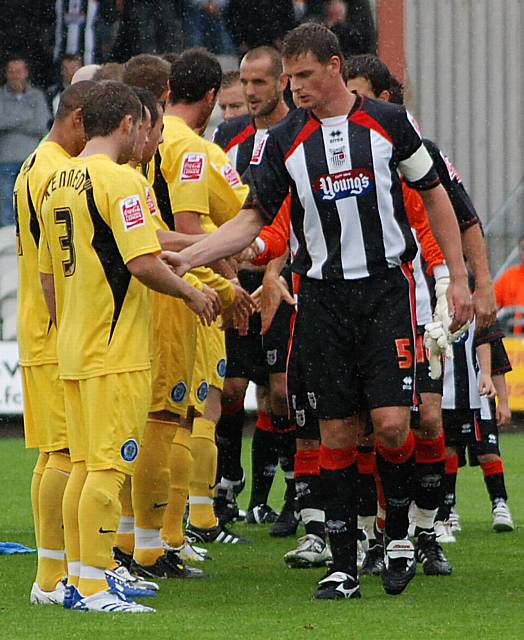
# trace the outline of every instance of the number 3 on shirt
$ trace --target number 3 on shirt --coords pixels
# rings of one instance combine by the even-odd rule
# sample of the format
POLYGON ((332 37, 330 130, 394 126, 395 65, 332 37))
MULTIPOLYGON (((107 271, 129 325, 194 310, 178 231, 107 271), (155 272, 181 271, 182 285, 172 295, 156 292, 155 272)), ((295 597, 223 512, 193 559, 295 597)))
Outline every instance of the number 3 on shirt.
POLYGON ((57 225, 64 225, 65 234, 58 237, 62 250, 69 252, 68 253, 68 258, 62 261, 63 269, 65 277, 71 276, 75 273, 76 263, 76 257, 73 239, 73 222, 72 213, 69 208, 59 208, 54 210, 54 220, 57 225))

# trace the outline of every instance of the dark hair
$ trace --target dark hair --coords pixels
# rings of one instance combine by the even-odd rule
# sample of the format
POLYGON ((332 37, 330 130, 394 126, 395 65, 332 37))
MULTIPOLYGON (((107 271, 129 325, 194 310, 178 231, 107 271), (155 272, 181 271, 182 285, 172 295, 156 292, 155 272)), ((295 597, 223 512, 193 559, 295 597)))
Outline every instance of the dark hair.
POLYGON ((390 91, 392 80, 391 74, 386 64, 376 56, 371 54, 352 55, 347 59, 344 65, 344 82, 357 77, 362 77, 370 82, 373 92, 377 97, 385 90, 390 91))
POLYGON ((30 67, 28 59, 25 55, 18 53, 13 53, 8 56, 8 57, 5 62, 5 69, 7 69, 7 67, 11 62, 20 61, 24 63, 29 70, 30 67))
POLYGON ((222 69, 216 57, 203 48, 195 48, 184 51, 172 65, 169 83, 171 94, 170 98, 172 105, 180 102, 195 103, 199 101, 211 90, 219 91, 222 79, 222 69))
POLYGON ((66 53, 62 57, 61 56, 60 63, 62 63, 66 61, 78 61, 81 65, 82 63, 82 58, 80 55, 76 54, 72 54, 66 53))
POLYGON ((310 52, 323 64, 327 64, 333 56, 339 57, 342 63, 344 58, 338 38, 332 31, 322 24, 311 22, 307 22, 299 26, 288 32, 283 41, 282 57, 286 59, 293 58, 306 54, 310 52))
POLYGON ((98 82, 111 80, 112 81, 123 82, 124 65, 113 62, 103 64, 93 75, 93 80, 98 82))
POLYGON ((180 57, 180 53, 176 52, 169 52, 162 54, 162 56, 161 57, 171 65, 174 62, 180 57))
POLYGON ((225 89, 230 87, 236 84, 240 81, 240 74, 239 70, 230 70, 232 71, 225 72, 222 77, 221 89, 225 89))
POLYGON ((246 61, 258 59, 265 57, 270 58, 271 68, 271 73, 274 78, 277 79, 283 74, 282 59, 282 55, 275 47, 269 46, 260 46, 248 51, 243 57, 242 61, 246 61))
POLYGON ((86 97, 83 110, 85 132, 88 139, 99 136, 104 137, 117 130, 123 118, 129 114, 135 122, 140 120, 142 112, 142 104, 132 89, 122 83, 110 81, 96 83, 86 97))
POLYGON ((86 81, 80 81, 66 88, 60 96, 59 103, 55 117, 55 120, 60 121, 65 119, 72 112, 79 108, 83 109, 86 99, 90 92, 97 84, 93 81, 90 80, 86 81))
MULTIPOLYGON (((153 128, 158 120, 158 105, 160 104, 158 100, 151 91, 140 87, 131 87, 131 88, 137 96, 141 103, 143 108, 147 108, 149 110, 151 117, 151 125, 153 128)), ((143 114, 144 117, 144 111, 143 114)))
POLYGON ((122 80, 125 84, 136 87, 141 87, 149 90, 159 99, 167 90, 171 67, 169 62, 158 56, 149 54, 140 54, 133 57, 126 62, 124 66, 124 71, 122 80))
POLYGON ((390 93, 390 97, 389 101, 394 104, 403 105, 404 103, 404 87, 400 81, 394 76, 391 76, 391 83, 389 91, 390 93))

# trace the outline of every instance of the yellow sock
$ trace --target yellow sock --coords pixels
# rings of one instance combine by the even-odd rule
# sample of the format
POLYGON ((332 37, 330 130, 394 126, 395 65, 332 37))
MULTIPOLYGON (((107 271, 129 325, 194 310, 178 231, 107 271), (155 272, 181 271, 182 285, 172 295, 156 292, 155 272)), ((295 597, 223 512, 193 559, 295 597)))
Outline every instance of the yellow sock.
POLYGON ((64 491, 69 478, 71 467, 70 456, 66 453, 50 452, 40 484, 39 493, 39 536, 37 582, 43 591, 53 591, 58 583, 64 577, 64 539, 62 506, 64 491))
POLYGON ((119 520, 121 512, 120 493, 126 476, 123 472, 112 469, 96 471, 88 471, 80 499, 78 513, 78 517, 80 536, 80 552, 81 570, 78 589, 82 595, 87 596, 107 589, 107 584, 103 576, 103 571, 113 565, 113 549, 119 520))
POLYGON ((115 541, 115 546, 132 556, 134 548, 134 515, 132 501, 132 481, 131 476, 126 476, 120 495, 121 513, 115 541))
POLYGON ((40 452, 33 470, 31 486, 31 498, 35 537, 36 546, 39 547, 39 532, 40 528, 39 507, 39 493, 41 480, 43 475, 48 458, 48 454, 44 452, 40 452))
POLYGON ((162 538, 169 545, 175 547, 182 545, 184 541, 183 518, 187 502, 190 473, 192 464, 191 445, 191 431, 183 427, 178 427, 171 447, 170 458, 170 469, 171 473, 168 503, 164 516, 162 531, 162 538))
POLYGON ((67 560, 68 576, 68 583, 77 586, 80 574, 80 545, 78 515, 78 507, 87 472, 85 461, 72 463, 70 476, 64 492, 62 508, 63 512, 64 534, 64 541, 67 560))
POLYGON ((217 449, 215 441, 215 423, 202 417, 194 419, 193 430, 191 437, 191 449, 193 461, 189 487, 189 521, 194 526, 208 529, 216 526, 217 522, 213 506, 213 499, 217 465, 217 449))

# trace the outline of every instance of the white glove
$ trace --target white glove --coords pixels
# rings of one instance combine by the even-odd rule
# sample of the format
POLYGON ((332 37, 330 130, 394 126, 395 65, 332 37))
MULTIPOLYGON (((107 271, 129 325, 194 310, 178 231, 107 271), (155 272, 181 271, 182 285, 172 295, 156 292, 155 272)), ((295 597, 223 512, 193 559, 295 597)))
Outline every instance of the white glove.
POLYGON ((451 319, 449 313, 447 298, 447 292, 450 282, 450 278, 447 276, 436 278, 435 285, 436 303, 434 315, 434 321, 442 323, 443 328, 447 331, 451 323, 451 319))
POLYGON ((442 374, 441 357, 450 353, 452 358, 452 349, 448 341, 448 332, 443 326, 441 321, 435 321, 425 325, 424 342, 424 346, 430 351, 430 377, 435 380, 440 378, 442 374))

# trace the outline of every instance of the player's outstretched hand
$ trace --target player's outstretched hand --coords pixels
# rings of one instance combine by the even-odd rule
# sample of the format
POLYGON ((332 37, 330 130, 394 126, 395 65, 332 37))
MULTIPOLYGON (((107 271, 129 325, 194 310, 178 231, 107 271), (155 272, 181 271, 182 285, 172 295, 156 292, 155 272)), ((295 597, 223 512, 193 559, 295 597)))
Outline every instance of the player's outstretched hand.
MULTIPOLYGON (((217 302, 218 296, 213 290, 206 286, 202 292, 192 286, 190 293, 185 297, 184 301, 191 310, 197 314, 204 325, 210 326, 217 317, 217 302)), ((220 310, 220 304, 218 301, 218 307, 220 310)))
POLYGON ((255 240, 239 254, 235 257, 238 263, 247 262, 253 262, 260 253, 260 250, 259 246, 255 240))
POLYGON ((271 277, 264 277, 264 279, 261 297, 261 332, 263 336, 268 332, 281 302, 285 302, 291 306, 295 306, 295 300, 290 294, 286 280, 282 277, 271 277))
POLYGON ((234 307, 234 324, 237 329, 239 325, 245 325, 247 320, 249 323, 249 318, 256 310, 256 306, 250 294, 236 281, 232 280, 236 290, 236 297, 234 307))
POLYGON ((178 253, 171 251, 162 251, 160 257, 177 275, 182 276, 189 271, 191 267, 183 258, 180 253, 178 253))

